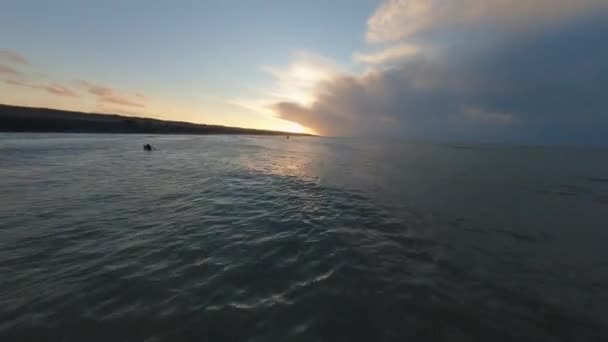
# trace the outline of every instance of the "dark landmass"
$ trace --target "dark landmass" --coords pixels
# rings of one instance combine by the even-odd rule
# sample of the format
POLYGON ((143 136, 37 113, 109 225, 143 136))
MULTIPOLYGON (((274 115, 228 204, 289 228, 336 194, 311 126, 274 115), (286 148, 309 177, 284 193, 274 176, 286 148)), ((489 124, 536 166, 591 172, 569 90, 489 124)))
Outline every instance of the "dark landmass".
POLYGON ((0 104, 0 132, 32 132, 91 133, 124 133, 169 134, 228 134, 251 135, 279 135, 312 136, 308 134, 303 134, 222 126, 172 121, 166 121, 155 119, 105 114, 84 113, 44 108, 35 108, 4 105, 0 104))

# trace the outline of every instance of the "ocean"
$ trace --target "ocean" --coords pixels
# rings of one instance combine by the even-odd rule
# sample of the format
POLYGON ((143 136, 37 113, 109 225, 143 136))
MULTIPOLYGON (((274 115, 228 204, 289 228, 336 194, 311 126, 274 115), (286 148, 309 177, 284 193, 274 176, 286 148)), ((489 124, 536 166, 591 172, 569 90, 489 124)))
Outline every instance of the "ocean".
POLYGON ((0 341, 550 341, 608 341, 608 150, 598 148, 416 143, 391 140, 297 137, 48 134, 0 134, 0 341), (157 148, 153 152, 142 151, 146 142, 157 148))

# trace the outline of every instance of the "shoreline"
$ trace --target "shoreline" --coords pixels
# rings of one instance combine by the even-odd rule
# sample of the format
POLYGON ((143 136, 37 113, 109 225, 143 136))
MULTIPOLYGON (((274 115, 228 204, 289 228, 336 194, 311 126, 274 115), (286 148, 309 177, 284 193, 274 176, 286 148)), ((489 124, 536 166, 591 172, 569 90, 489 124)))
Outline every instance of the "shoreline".
POLYGON ((201 135, 256 135, 279 136, 283 135, 316 137, 315 135, 304 133, 296 133, 215 125, 198 124, 194 123, 110 114, 76 112, 46 108, 23 107, 0 104, 0 132, 5 133, 105 133, 128 134, 168 134, 201 135))

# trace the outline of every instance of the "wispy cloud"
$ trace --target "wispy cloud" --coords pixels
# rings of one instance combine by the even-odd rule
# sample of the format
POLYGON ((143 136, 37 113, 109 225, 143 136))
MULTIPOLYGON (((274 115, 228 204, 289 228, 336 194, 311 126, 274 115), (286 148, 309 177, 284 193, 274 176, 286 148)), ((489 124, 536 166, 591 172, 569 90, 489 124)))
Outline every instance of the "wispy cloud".
MULTIPOLYGON (((47 80, 47 76, 42 77, 38 74, 31 72, 23 72, 12 66, 13 65, 28 66, 32 64, 23 56, 15 52, 4 49, 0 49, 0 60, 12 65, 4 65, 0 63, 0 75, 5 84, 17 87, 23 87, 43 91, 53 95, 65 97, 79 97, 83 92, 95 96, 99 105, 114 105, 123 107, 140 108, 144 108, 148 98, 140 92, 126 92, 110 87, 83 80, 70 83, 47 80), (80 94, 75 89, 80 89, 80 94)), ((112 110, 121 110, 125 113, 124 109, 116 108, 112 110)))
POLYGON ((74 91, 67 87, 59 84, 52 84, 47 86, 43 86, 43 89, 50 93, 61 96, 74 97, 78 97, 78 96, 74 91))
POLYGON ((136 107, 141 108, 145 107, 145 103, 146 97, 139 93, 132 93, 122 92, 112 88, 82 80, 76 82, 79 86, 89 93, 96 96, 100 102, 105 103, 123 106, 136 107))
MULTIPOLYGON (((13 67, 4 65, 0 65, 0 74, 5 76, 4 82, 9 85, 20 87, 24 87, 32 89, 41 90, 54 95, 68 97, 78 97, 79 95, 74 91, 68 87, 55 82, 50 83, 34 79, 29 73, 25 73, 13 67)), ((0 59, 18 65, 27 66, 31 64, 24 56, 12 51, 4 49, 0 49, 0 59)))
POLYGON ((411 57, 415 56, 421 52, 421 48, 418 46, 405 43, 401 44, 387 47, 378 51, 371 52, 367 53, 356 53, 353 55, 353 59, 358 62, 362 63, 375 64, 385 64, 390 63, 397 60, 401 60, 407 57, 411 57))
POLYGON ((137 107, 138 107, 142 108, 146 106, 142 103, 138 102, 136 102, 127 98, 122 97, 118 95, 110 95, 112 96, 108 96, 100 98, 103 102, 109 103, 126 106, 137 107))
POLYGON ((12 63, 13 64, 24 65, 28 65, 31 63, 25 57, 13 51, 5 49, 0 49, 0 60, 1 60, 12 63))
POLYGON ((23 82, 15 79, 5 79, 4 82, 9 85, 18 86, 30 87, 30 86, 23 82))
POLYGON ((21 75, 21 72, 16 69, 15 68, 4 65, 0 65, 0 75, 4 75, 15 76, 21 75))
POLYGON ((103 86, 95 85, 85 81, 80 81, 81 84, 86 88, 87 88, 89 93, 102 97, 110 96, 113 94, 113 90, 111 88, 103 86))
POLYGON ((16 86, 25 87, 33 89, 42 90, 54 95, 60 96, 71 97, 77 97, 79 96, 76 92, 69 88, 65 86, 56 83, 50 84, 41 84, 29 82, 23 80, 15 79, 7 79, 3 81, 8 85, 16 86))

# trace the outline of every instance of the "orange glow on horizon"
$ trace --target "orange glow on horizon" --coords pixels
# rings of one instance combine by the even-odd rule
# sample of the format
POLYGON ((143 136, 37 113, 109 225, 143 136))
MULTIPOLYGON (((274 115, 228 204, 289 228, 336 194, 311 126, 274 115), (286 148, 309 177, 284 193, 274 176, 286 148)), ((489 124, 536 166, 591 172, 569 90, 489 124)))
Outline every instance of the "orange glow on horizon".
MULTIPOLYGON (((238 119, 230 119, 220 116, 200 114, 184 106, 171 106, 157 105, 153 108, 139 108, 132 110, 122 110, 119 106, 108 108, 87 104, 80 101, 69 98, 58 98, 44 94, 36 94, 40 96, 32 96, 31 92, 21 91, 11 93, 15 95, 12 99, 0 97, 0 103, 9 105, 30 107, 35 108, 46 108, 87 113, 95 113, 112 115, 116 114, 120 115, 171 121, 177 121, 188 122, 197 124, 220 125, 224 126, 297 133, 319 135, 315 131, 300 124, 275 117, 261 117, 249 116, 238 119), (156 113, 164 113, 161 115, 156 113)), ((0 84, 0 89, 7 87, 0 84)))
POLYGON ((315 131, 311 129, 301 125, 300 124, 288 121, 284 121, 285 123, 286 124, 279 126, 276 130, 293 133, 309 134, 318 135, 315 131))

